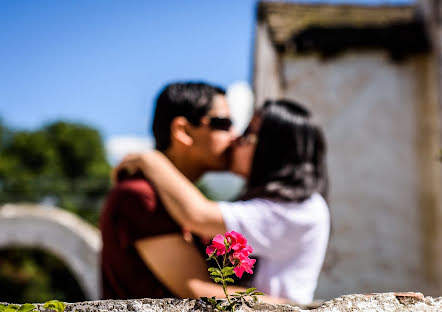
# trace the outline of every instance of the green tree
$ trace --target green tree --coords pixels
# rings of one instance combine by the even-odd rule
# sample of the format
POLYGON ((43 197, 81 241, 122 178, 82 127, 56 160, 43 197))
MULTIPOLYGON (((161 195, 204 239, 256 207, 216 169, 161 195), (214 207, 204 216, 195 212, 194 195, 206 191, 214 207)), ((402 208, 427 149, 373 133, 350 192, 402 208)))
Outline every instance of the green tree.
POLYGON ((84 125, 73 124, 62 122, 55 122, 45 127, 46 134, 51 141, 59 156, 59 166, 61 167, 63 175, 71 181, 90 177, 97 178, 108 177, 109 171, 109 167, 106 161, 105 155, 105 151, 99 132, 84 125))
POLYGON ((60 207, 76 213, 93 223, 97 223, 99 211, 102 201, 110 186, 109 176, 110 172, 110 167, 106 160, 105 151, 101 137, 98 131, 85 125, 57 121, 34 131, 9 131, 4 125, 0 123, 0 203, 11 202, 45 202, 50 201, 60 207))
POLYGON ((54 149, 57 156, 55 165, 61 172, 62 180, 57 183, 58 186, 52 185, 53 192, 52 196, 56 198, 59 205, 64 208, 80 215, 84 218, 93 223, 97 223, 99 208, 105 195, 109 189, 110 166, 107 162, 103 143, 100 135, 98 131, 89 127, 84 125, 61 122, 56 122, 46 126, 44 129, 54 149))
MULTIPOLYGON (((86 125, 57 121, 33 131, 15 130, 10 129, 0 120, 0 205, 9 202, 31 202, 38 203, 51 201, 59 207, 76 213, 93 224, 97 223, 102 202, 110 187, 110 167, 106 160, 104 147, 98 131, 86 125)), ((0 301, 25 302, 41 302, 51 299, 71 301, 84 300, 84 296, 72 276, 63 264, 54 257, 38 250, 16 248, 0 250, 0 301)))

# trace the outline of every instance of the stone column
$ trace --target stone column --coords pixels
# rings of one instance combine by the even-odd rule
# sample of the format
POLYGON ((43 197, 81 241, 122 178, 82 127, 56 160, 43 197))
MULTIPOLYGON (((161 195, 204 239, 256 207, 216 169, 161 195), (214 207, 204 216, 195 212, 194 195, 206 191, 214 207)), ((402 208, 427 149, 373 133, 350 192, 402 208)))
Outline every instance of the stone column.
POLYGON ((424 265, 426 269, 426 277, 430 288, 437 293, 442 293, 442 187, 442 163, 437 161, 442 145, 442 0, 418 0, 418 5, 421 13, 425 20, 432 46, 432 50, 428 64, 422 68, 427 68, 426 78, 426 91, 422 93, 422 100, 418 112, 420 138, 426 138, 425 142, 433 142, 435 144, 419 145, 421 160, 421 200, 424 240, 424 265))
POLYGON ((258 21, 256 27, 254 61, 254 76, 253 87, 255 95, 255 108, 259 108, 266 99, 275 99, 280 97, 281 91, 281 82, 280 84, 281 77, 279 65, 279 56, 271 40, 267 24, 263 21, 258 21))

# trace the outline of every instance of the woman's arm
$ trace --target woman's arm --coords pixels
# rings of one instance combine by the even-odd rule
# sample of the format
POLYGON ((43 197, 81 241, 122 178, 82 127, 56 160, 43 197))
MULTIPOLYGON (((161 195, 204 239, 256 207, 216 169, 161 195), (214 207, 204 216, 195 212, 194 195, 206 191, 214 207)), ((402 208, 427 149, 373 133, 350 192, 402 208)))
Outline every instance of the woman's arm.
POLYGON ((119 170, 126 169, 133 171, 140 168, 146 176, 155 186, 166 208, 172 217, 183 227, 192 232, 201 236, 210 238, 218 234, 224 234, 227 230, 221 212, 216 202, 209 200, 178 170, 168 159, 165 155, 158 151, 154 151, 142 154, 131 154, 125 157, 121 163, 114 170, 114 177, 119 170))

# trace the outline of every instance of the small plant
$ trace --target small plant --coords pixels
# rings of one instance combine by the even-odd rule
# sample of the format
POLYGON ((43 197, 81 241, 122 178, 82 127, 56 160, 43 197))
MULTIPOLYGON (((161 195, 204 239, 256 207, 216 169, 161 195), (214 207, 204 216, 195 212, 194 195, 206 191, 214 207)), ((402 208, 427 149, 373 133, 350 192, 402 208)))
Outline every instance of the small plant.
POLYGON ((215 283, 221 284, 229 305, 224 305, 222 300, 213 298, 202 297, 201 299, 209 303, 215 308, 219 310, 225 310, 229 309, 234 312, 235 307, 245 302, 245 298, 249 296, 256 302, 258 300, 257 296, 263 293, 256 291, 256 288, 250 288, 243 292, 239 291, 230 296, 227 291, 227 283, 234 283, 232 276, 234 273, 240 279, 245 271, 253 275, 253 267, 256 261, 255 259, 250 259, 249 256, 253 251, 252 247, 247 244, 247 239, 241 234, 233 231, 224 234, 224 236, 219 234, 214 237, 211 244, 206 248, 206 252, 209 257, 207 260, 215 260, 217 267, 210 267, 208 270, 215 283), (218 257, 222 258, 219 261, 218 257))
POLYGON ((65 303, 57 300, 50 300, 52 301, 48 301, 42 306, 45 308, 53 310, 57 312, 64 312, 66 306, 65 303))
MULTIPOLYGON (((35 310, 38 311, 37 306, 33 304, 32 304, 27 303, 22 305, 10 304, 8 305, 0 304, 0 312, 30 312, 35 310)), ((66 306, 63 302, 56 300, 52 300, 47 302, 43 305, 44 308, 53 310, 56 312, 64 312, 66 306)))
POLYGON ((21 305, 12 304, 6 305, 0 304, 0 312, 27 312, 35 310, 37 310, 37 307, 33 304, 27 304, 29 303, 21 305))

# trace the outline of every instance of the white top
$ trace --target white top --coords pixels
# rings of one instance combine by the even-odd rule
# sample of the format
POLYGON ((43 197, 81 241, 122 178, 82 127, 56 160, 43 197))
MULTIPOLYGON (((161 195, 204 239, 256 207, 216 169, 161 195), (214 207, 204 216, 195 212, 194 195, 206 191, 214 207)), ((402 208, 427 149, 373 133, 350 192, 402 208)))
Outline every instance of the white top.
POLYGON ((245 201, 229 202, 219 202, 218 205, 222 213, 228 231, 236 231, 244 235, 254 250, 253 255, 258 257, 258 269, 250 285, 269 295, 287 298, 301 304, 308 304, 312 302, 319 275, 325 256, 329 237, 330 219, 328 207, 322 196, 318 194, 314 194, 301 203, 293 202, 283 202, 264 199, 253 199, 245 201))

